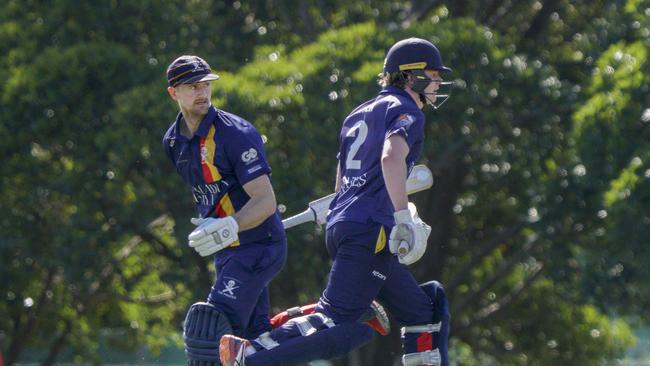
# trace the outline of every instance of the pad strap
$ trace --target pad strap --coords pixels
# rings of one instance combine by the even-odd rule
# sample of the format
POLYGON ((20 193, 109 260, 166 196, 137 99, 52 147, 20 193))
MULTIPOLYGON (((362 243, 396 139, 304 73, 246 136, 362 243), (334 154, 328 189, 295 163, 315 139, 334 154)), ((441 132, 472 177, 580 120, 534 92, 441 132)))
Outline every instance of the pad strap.
POLYGON ((296 325, 302 336, 308 336, 316 332, 317 330, 309 321, 306 317, 301 317, 288 321, 290 322, 294 322, 296 325))
POLYGON ((411 326, 406 326, 401 328, 402 335, 406 334, 407 333, 428 333, 439 332, 441 328, 441 322, 439 322, 435 324, 417 325, 411 326))
POLYGON ((298 315, 302 315, 303 313, 301 307, 297 306, 295 307, 293 307, 286 310, 286 312, 289 317, 294 317, 298 315))
POLYGON ((336 325, 330 318, 325 315, 321 313, 315 313, 303 316, 291 319, 287 323, 291 323, 295 324, 302 336, 308 336, 314 334, 318 330, 309 320, 310 317, 315 317, 319 319, 321 323, 325 325, 327 328, 331 328, 336 325))
POLYGON ((269 331, 262 333, 255 341, 265 349, 270 350, 274 348, 279 346, 279 343, 271 338, 270 333, 269 331))

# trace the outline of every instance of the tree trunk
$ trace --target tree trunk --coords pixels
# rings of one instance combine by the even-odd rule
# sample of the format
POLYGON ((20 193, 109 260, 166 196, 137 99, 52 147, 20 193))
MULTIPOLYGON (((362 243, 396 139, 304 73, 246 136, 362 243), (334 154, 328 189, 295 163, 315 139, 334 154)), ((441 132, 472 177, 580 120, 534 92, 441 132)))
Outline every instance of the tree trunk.
POLYGON ((11 339, 11 342, 7 354, 7 365, 13 365, 18 359, 28 341, 29 336, 33 333, 40 315, 44 310, 47 299, 47 293, 50 289, 56 270, 55 268, 50 268, 44 281, 43 287, 35 306, 28 311, 27 320, 26 324, 22 328, 20 325, 20 314, 17 314, 15 321, 14 335, 11 339))
POLYGON ((559 8, 559 0, 549 0, 542 3, 542 7, 535 17, 532 21, 527 31, 524 33, 523 40, 530 39, 535 39, 539 34, 543 32, 548 24, 549 19, 552 13, 557 11, 559 8))
POLYGON ((66 343, 66 339, 71 329, 71 320, 66 320, 64 328, 58 335, 50 348, 47 356, 41 364, 43 366, 49 366, 53 365, 56 361, 63 348, 66 343))

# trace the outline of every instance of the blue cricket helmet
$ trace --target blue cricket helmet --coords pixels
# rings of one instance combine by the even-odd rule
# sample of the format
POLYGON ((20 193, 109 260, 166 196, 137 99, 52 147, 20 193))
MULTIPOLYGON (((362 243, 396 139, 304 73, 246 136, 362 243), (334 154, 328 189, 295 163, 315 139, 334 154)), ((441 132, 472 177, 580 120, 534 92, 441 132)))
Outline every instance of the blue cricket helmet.
POLYGON ((418 38, 409 38, 396 42, 389 50, 386 56, 383 69, 384 73, 393 73, 398 71, 417 70, 435 70, 441 72, 451 72, 452 70, 443 64, 439 50, 430 42, 426 40, 418 38))

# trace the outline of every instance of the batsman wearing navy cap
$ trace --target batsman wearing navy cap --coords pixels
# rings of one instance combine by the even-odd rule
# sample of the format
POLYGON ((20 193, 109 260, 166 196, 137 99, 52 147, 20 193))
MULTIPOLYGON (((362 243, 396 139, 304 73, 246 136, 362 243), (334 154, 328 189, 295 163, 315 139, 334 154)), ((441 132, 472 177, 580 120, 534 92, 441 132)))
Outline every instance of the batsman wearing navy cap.
POLYGON ((401 329, 404 365, 448 365, 447 348, 450 315, 443 287, 436 280, 419 285, 406 267, 421 258, 425 251, 431 228, 419 218, 414 205, 408 202, 406 187, 407 176, 421 154, 424 137, 425 116, 421 109, 427 104, 437 109, 450 95, 442 90, 452 85, 442 80, 442 74, 451 70, 443 64, 439 51, 431 42, 416 37, 398 41, 388 51, 379 81, 382 88, 378 96, 360 105, 347 116, 340 131, 336 191, 327 220, 326 246, 333 260, 328 283, 313 313, 292 319, 280 327, 256 339, 244 339, 231 335, 222 336, 220 348, 221 359, 224 366, 293 365, 317 359, 338 357, 370 341, 373 333, 371 328, 357 321, 376 298, 384 305, 401 329))
POLYGON ((192 366, 221 366, 218 347, 221 336, 225 333, 254 338, 270 330, 268 284, 285 264, 287 247, 285 234, 276 205, 276 201, 270 178, 271 169, 266 159, 261 136, 252 124, 240 117, 217 108, 211 104, 211 81, 219 79, 206 62, 198 56, 184 55, 173 61, 167 69, 168 93, 181 110, 163 137, 163 148, 184 182, 188 185, 198 212, 198 217, 191 220, 198 227, 188 235, 189 246, 203 257, 214 256, 216 278, 206 301, 193 304, 188 311, 183 328, 183 334, 188 364, 192 366))

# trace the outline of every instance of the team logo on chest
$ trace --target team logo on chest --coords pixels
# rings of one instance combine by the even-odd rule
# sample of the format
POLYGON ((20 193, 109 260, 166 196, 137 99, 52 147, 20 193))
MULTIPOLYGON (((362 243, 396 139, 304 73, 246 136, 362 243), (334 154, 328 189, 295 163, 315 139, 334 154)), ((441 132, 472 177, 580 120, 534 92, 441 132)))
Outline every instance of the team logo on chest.
POLYGON ((204 162, 205 162, 208 155, 208 148, 206 146, 202 146, 201 149, 200 153, 201 157, 201 161, 204 162))

